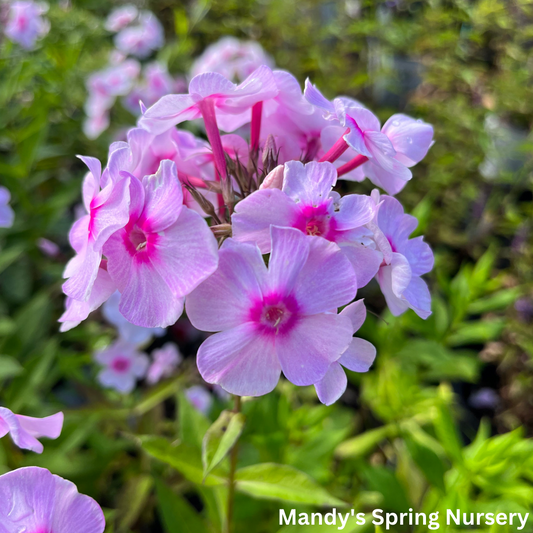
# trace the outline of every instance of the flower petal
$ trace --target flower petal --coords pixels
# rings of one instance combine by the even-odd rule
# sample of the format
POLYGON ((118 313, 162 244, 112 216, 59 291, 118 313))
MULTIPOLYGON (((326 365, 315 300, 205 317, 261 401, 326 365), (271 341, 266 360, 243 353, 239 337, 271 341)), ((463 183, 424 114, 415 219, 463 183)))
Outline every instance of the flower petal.
POLYGON ((258 334, 252 324, 246 323, 232 329, 211 336, 200 346, 197 357, 198 368, 203 378, 209 383, 217 383, 230 393, 243 396, 259 396, 272 391, 279 380, 281 370, 272 339, 267 336, 258 334))
POLYGON ((300 318, 297 324, 287 333, 276 337, 276 350, 283 372, 287 379, 296 385, 305 386, 317 383, 324 377, 331 363, 337 360, 350 343, 353 335, 353 328, 349 318, 341 315, 324 313, 300 318))
POLYGON ((354 372, 367 372, 375 360, 376 354, 376 348, 369 342, 360 338, 353 338, 352 341, 347 349, 341 356, 338 362, 343 366, 354 372))
POLYGON ((324 378, 314 385, 319 399, 322 403, 329 406, 336 402, 342 395, 345 391, 347 386, 347 380, 346 373, 338 362, 334 362, 330 366, 324 378))

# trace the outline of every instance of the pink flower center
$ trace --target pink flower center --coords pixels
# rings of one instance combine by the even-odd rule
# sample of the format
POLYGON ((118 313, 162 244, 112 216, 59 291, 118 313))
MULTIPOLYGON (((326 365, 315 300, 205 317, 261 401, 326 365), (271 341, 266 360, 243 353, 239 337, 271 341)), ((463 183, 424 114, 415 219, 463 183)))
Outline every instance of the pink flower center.
POLYGON ((127 372, 131 365, 131 361, 128 358, 119 356, 115 358, 112 362, 111 366, 114 371, 119 373, 123 373, 127 372))
POLYGON ((132 231, 130 232, 129 237, 131 243, 137 252, 143 249, 147 246, 147 238, 144 232, 138 227, 134 227, 132 231))
POLYGON ((308 235, 315 236, 319 236, 335 242, 336 238, 336 221, 329 212, 329 203, 325 203, 316 207, 308 205, 302 207, 297 219, 294 224, 295 227, 308 235))
POLYGON ((293 296, 282 296, 274 294, 273 295, 265 296, 262 301, 257 301, 250 311, 250 320, 255 323, 257 328, 263 332, 272 334, 285 333, 293 327, 298 318, 298 306, 293 296))

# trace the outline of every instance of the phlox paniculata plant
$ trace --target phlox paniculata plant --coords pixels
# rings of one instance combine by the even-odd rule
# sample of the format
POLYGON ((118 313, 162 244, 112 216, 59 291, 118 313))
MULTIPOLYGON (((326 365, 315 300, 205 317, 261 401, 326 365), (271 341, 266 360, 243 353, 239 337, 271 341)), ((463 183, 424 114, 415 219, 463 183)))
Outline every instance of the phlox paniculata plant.
MULTIPOLYGON (((402 114, 394 115, 383 125, 365 105, 344 96, 329 101, 308 80, 303 90, 293 75, 261 64, 238 85, 219 72, 201 72, 191 79, 187 93, 166 95, 141 113, 137 127, 130 130, 125 140, 111 144, 106 167, 92 157, 82 157, 88 168, 82 191, 87 214, 75 222, 69 237, 76 254, 65 269, 66 310, 61 319, 63 331, 75 326, 112 296, 118 299, 118 312, 131 324, 147 328, 163 328, 174 324, 185 310, 194 327, 211 334, 198 349, 197 366, 204 380, 238 396, 260 396, 274 390, 281 374, 297 386, 315 385, 319 399, 328 406, 340 397, 348 385, 345 371, 366 372, 377 354, 371 343, 353 336, 367 317, 364 302, 356 299, 357 291, 376 277, 392 314, 398 315, 410 308, 425 320, 431 313, 431 296, 422 275, 433 269, 433 253, 422 237, 409 238, 418 223, 394 197, 412 177, 411 167, 423 159, 433 143, 433 126, 402 114), (340 194, 335 189, 339 178, 357 182, 367 179, 388 194, 340 194), (185 122, 202 119, 206 140, 182 128, 185 122)), ((130 390, 134 380, 133 365, 127 365, 131 372, 124 388, 130 390)), ((113 366, 114 354, 103 354, 101 363, 113 366)), ((221 61, 236 59, 221 48, 221 61)), ((213 63, 214 47, 204 62, 213 63)))

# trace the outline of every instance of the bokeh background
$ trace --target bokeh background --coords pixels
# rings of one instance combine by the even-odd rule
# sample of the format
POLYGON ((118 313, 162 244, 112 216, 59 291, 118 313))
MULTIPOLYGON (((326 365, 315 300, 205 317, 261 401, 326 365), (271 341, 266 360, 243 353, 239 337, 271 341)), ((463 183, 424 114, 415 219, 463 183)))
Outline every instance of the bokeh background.
MULTIPOLYGON (((533 507, 533 300, 533 180, 531 123, 533 119, 533 3, 523 0, 401 0, 384 2, 359 0, 208 0, 180 2, 154 0, 136 4, 153 11, 165 27, 166 45, 155 55, 176 75, 185 75, 206 46, 227 35, 259 42, 280 68, 289 70, 303 83, 307 76, 329 97, 341 94, 357 98, 384 119, 400 111, 434 124, 436 142, 398 199, 421 221, 417 233, 425 235, 436 254, 436 266, 428 278, 433 296, 433 315, 425 322, 410 311, 396 319, 388 313, 376 283, 359 292, 371 312, 360 334, 378 347, 377 359, 369 374, 349 374, 349 389, 339 402, 330 408, 318 403, 313 388, 297 388, 283 381, 271 395, 243 403, 247 421, 241 441, 239 467, 267 461, 292 466, 312 477, 315 502, 330 502, 323 491, 364 513, 376 508, 403 513, 409 508, 429 512, 460 508, 464 512, 527 512, 533 507)), ((47 14, 52 29, 30 53, 2 38, 0 42, 0 183, 11 191, 16 224, 0 231, 0 404, 27 415, 44 416, 63 409, 67 417, 61 438, 47 442, 42 456, 20 452, 8 438, 0 440, 0 472, 27 465, 41 465, 73 481, 105 508, 109 532, 168 533, 222 531, 224 488, 201 480, 201 437, 227 403, 216 396, 208 414, 198 412, 184 394, 185 388, 202 383, 194 369, 195 351, 200 341, 183 321, 145 348, 149 352, 168 341, 176 342, 185 358, 178 375, 153 388, 142 384, 127 397, 100 388, 93 353, 114 339, 116 332, 97 312, 77 328, 60 335, 57 320, 64 309, 60 275, 71 253, 67 240, 85 171, 76 154, 94 155, 105 162, 109 145, 123 129, 135 125, 135 117, 118 103, 111 111, 111 127, 95 141, 82 133, 87 75, 106 66, 114 42, 102 23, 116 2, 82 0, 52 3, 47 14), (43 237, 60 247, 52 255, 43 252, 43 237)), ((296 502, 298 491, 240 491, 236 497, 237 533, 277 533, 279 507, 316 510, 317 506, 296 502)), ((330 532, 337 528, 327 527, 282 527, 281 532, 330 532)), ((356 190, 370 192, 372 185, 364 181, 356 190)), ((345 531, 374 530, 351 525, 345 531)), ((395 531, 427 531, 423 526, 395 531)))

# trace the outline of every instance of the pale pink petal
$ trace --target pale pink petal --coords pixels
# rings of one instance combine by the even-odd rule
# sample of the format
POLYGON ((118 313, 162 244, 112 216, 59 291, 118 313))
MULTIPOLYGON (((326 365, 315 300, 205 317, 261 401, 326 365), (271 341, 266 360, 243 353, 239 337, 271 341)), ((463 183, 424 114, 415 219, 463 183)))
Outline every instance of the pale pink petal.
POLYGON ((159 101, 145 111, 139 121, 139 125, 154 134, 159 134, 163 133, 181 122, 198 118, 201 116, 199 111, 195 105, 194 99, 188 95, 174 95, 170 94, 162 97, 159 101))
POLYGON ((423 241, 423 237, 422 236, 408 240, 401 251, 410 264, 413 275, 418 276, 430 272, 434 265, 434 256, 432 251, 428 244, 423 241))
POLYGON ((335 112, 335 107, 333 103, 326 99, 318 89, 311 83, 309 79, 306 79, 305 84, 304 95, 307 100, 313 105, 317 107, 325 110, 329 113, 334 114, 335 112))
POLYGON ((350 194, 341 198, 338 205, 338 210, 334 214, 334 218, 337 224, 337 230, 346 230, 363 226, 372 220, 375 214, 375 205, 372 199, 365 195, 350 194))
POLYGON ((339 359, 342 352, 347 348, 351 341, 353 333, 352 325, 349 318, 341 315, 324 313, 315 315, 301 317, 290 331, 276 337, 276 351, 285 377, 294 384, 300 386, 307 386, 318 382, 324 377, 331 363, 339 359))
POLYGON ((265 189, 254 192, 236 205, 234 214, 232 216, 232 230, 234 240, 242 242, 253 242, 260 248, 262 253, 269 253, 271 248, 270 225, 291 227, 298 216, 298 206, 285 193, 278 189, 265 189))
POLYGON ((155 269, 165 281, 175 297, 180 298, 187 295, 216 270, 218 263, 218 247, 216 239, 203 218, 197 213, 186 207, 183 207, 177 221, 171 226, 167 228, 153 246, 153 257, 151 261, 155 269))
POLYGON ((59 437, 61 433, 63 425, 64 417, 63 413, 61 412, 44 418, 37 418, 20 415, 16 415, 23 430, 35 438, 46 437, 46 438, 55 439, 59 437))
POLYGON ((320 237, 314 237, 306 236, 309 243, 309 253, 308 260, 300 271, 295 284, 294 294, 302 313, 311 314, 323 312, 346 305, 355 298, 357 287, 357 282, 355 273, 349 261, 337 245, 320 237), (327 276, 327 284, 324 276, 327 276))
POLYGON ((311 162, 304 165, 298 161, 290 161, 285 164, 283 187, 282 190, 295 201, 299 201, 307 205, 317 205, 328 200, 331 189, 335 185, 337 178, 337 173, 335 168, 331 163, 325 162, 321 163, 317 162, 311 162))
POLYGON ((186 307, 187 315, 195 327, 200 330, 213 332, 236 327, 247 321, 253 302, 262 300, 262 289, 267 271, 260 252, 256 246, 249 244, 237 243, 232 239, 227 239, 219 251, 219 266, 215 273, 207 279, 186 298, 186 307))
POLYGON ((222 386, 228 392, 243 396, 259 396, 272 391, 278 382, 281 370, 272 339, 267 336, 257 335, 254 325, 247 323, 211 336, 199 347, 197 358, 198 368, 203 378, 209 383, 216 383, 222 386))
POLYGON ((268 273, 268 284, 272 292, 287 294, 291 293, 296 281, 308 259, 310 245, 309 241, 305 235, 297 229, 271 226, 272 250, 269 262, 268 273))
POLYGON ((159 167, 155 175, 145 176, 142 181, 143 186, 145 190, 145 202, 144 209, 138 222, 144 231, 150 233, 158 233, 164 231, 175 222, 179 216, 182 209, 183 197, 181 184, 178 179, 176 167, 175 163, 169 160, 162 160, 159 167))
POLYGON ((333 362, 330 366, 325 376, 320 381, 315 384, 315 388, 319 399, 322 403, 329 406, 336 402, 342 395, 345 391, 347 386, 347 378, 345 372, 338 362, 333 362))
POLYGON ((364 304, 364 300, 360 299, 347 306, 341 311, 341 315, 349 317, 352 322, 353 330, 354 333, 360 329, 366 319, 366 308, 364 304))
POLYGON ((431 296, 427 285, 423 279, 418 276, 413 276, 409 285, 403 292, 403 296, 408 303, 410 308, 414 310, 417 315, 424 319, 428 318, 431 314, 431 296))
POLYGON ((402 114, 395 114, 389 118, 383 127, 382 132, 388 136, 397 153, 396 158, 407 167, 411 166, 421 161, 427 153, 433 142, 433 127, 429 124, 424 122, 402 114))
POLYGON ((376 348, 369 342, 363 339, 357 338, 353 338, 348 348, 341 356, 338 362, 343 366, 352 371, 357 372, 367 372, 375 360, 376 354, 376 348))
POLYGON ((166 327, 175 323, 182 313, 184 300, 173 295, 168 285, 149 262, 135 262, 132 266, 128 283, 121 295, 121 299, 119 307, 120 312, 133 324, 144 327, 166 327))
POLYGON ((379 251, 361 244, 347 242, 349 243, 338 243, 341 249, 352 265, 357 279, 357 288, 361 288, 367 285, 374 277, 377 273, 383 260, 383 254, 379 251))

